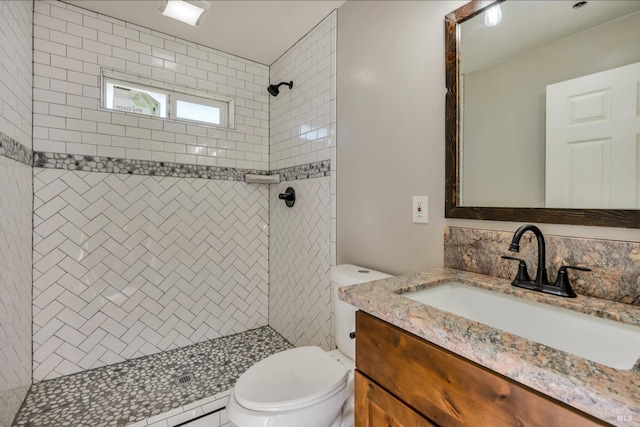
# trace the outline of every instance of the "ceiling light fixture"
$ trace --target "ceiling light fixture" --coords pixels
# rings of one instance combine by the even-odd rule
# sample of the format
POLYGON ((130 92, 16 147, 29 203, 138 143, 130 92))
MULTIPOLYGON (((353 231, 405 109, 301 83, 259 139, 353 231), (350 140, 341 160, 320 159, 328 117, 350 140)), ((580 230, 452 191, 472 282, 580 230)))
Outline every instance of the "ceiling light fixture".
POLYGON ((499 3, 487 9, 484 16, 485 24, 486 26, 491 27, 495 26, 499 24, 502 18, 502 14, 501 9, 499 3))
POLYGON ((161 9, 162 14, 166 16, 180 21, 193 26, 198 25, 205 9, 182 0, 168 0, 161 9))

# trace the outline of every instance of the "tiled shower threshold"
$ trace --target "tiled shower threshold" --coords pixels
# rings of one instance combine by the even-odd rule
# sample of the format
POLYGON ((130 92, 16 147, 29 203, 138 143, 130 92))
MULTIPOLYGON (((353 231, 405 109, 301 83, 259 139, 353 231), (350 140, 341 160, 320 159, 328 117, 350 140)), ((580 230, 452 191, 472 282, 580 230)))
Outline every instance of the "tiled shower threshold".
POLYGON ((111 426, 118 427, 146 425, 144 420, 166 418, 161 414, 178 414, 192 406, 224 398, 232 388, 240 374, 256 362, 270 355, 293 347, 289 342, 271 328, 267 326, 245 332, 165 352, 34 384, 31 388, 14 422, 14 426, 27 427, 56 427, 69 426, 104 427, 111 426), (178 385, 176 378, 191 374, 192 381, 178 385))

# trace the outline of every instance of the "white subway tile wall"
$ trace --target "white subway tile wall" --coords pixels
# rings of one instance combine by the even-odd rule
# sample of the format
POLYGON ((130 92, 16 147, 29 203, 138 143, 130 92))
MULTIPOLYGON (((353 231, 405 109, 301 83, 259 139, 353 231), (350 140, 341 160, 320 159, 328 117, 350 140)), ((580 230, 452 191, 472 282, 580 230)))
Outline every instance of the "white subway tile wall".
POLYGON ((31 253, 32 233, 32 178, 31 167, 0 155, 0 337, 0 413, 0 426, 10 426, 31 384, 31 359, 32 355, 31 338, 31 299, 32 295, 31 286, 32 281, 31 272, 32 257, 31 253))
POLYGON ((326 350, 334 348, 330 326, 330 281, 329 277, 330 261, 330 177, 325 177, 285 182, 270 186, 270 205, 271 231, 269 245, 270 271, 269 302, 269 325, 296 346, 319 346, 326 350), (296 191, 296 202, 291 209, 277 196, 290 186, 296 191))
MULTIPOLYGON (((56 1, 35 0, 32 28, 30 2, 0 2, 0 33, 11 42, 1 45, 0 131, 37 151, 267 170, 272 170, 331 159, 332 177, 296 181, 269 187, 208 180, 131 176, 38 169, 23 180, 18 173, 10 177, 29 187, 34 180, 35 201, 33 259, 33 373, 36 382, 266 325, 268 314, 278 331, 296 345, 316 345, 331 349, 329 266, 335 264, 335 200, 336 10, 270 67, 56 1), (100 109, 100 68, 149 77, 168 84, 234 96, 236 104, 235 129, 229 130, 100 109), (300 189, 297 212, 283 210, 276 196, 288 184, 300 189), (294 80, 294 90, 283 89, 276 99, 266 93, 267 84, 294 80), (269 196, 274 229, 269 243, 269 196), (268 289, 268 256, 272 263, 272 287, 268 289), (33 84, 31 78, 31 30, 33 34, 33 84)), ((186 419, 204 408, 189 409, 154 422, 165 427, 186 419)), ((224 411, 212 415, 220 425, 228 425, 224 411)), ((0 394, 3 400, 21 400, 0 394)))
POLYGON ((270 122, 270 169, 275 170, 334 158, 331 151, 335 149, 336 115, 336 58, 337 12, 335 10, 281 57, 270 66, 270 83, 274 83, 294 81, 292 90, 282 85, 280 93, 277 97, 271 97, 270 122))
POLYGON ((32 31, 32 23, 33 3, 28 1, 0 1, 0 132, 17 141, 28 148, 32 148, 32 31))
MULTIPOLYGON (((33 211, 32 198, 32 175, 30 166, 3 156, 4 150, 0 150, 0 296, 0 389, 0 427, 10 426, 31 384, 32 379, 31 372, 31 298, 32 228, 31 219, 33 211)), ((28 1, 0 1, 0 133, 30 149, 32 145, 32 23, 33 3, 28 1)))
POLYGON ((145 420, 128 425, 127 427, 173 427, 179 425, 186 427, 234 427, 234 424, 229 421, 225 408, 231 391, 229 390, 215 395, 152 417, 145 420))
POLYGON ((295 345, 318 345, 327 350, 335 347, 330 326, 330 294, 329 267, 336 264, 336 187, 335 124, 336 86, 335 73, 337 24, 337 13, 335 10, 271 66, 270 83, 294 80, 293 90, 283 87, 278 97, 271 97, 270 168, 274 170, 331 159, 331 177, 286 182, 271 186, 270 207, 271 230, 270 241, 270 255, 269 324, 295 345), (288 185, 295 188, 298 200, 291 210, 277 197, 288 185))
POLYGON ((37 151, 112 157, 263 170, 269 170, 269 96, 267 92, 269 67, 264 65, 57 1, 36 0, 34 8, 34 134, 33 148, 37 151), (159 81, 174 86, 202 90, 235 98, 235 129, 224 129, 100 109, 100 82, 101 68, 120 71, 159 81))
POLYGON ((217 180, 112 174, 35 168, 34 173, 33 330, 34 380, 39 381, 111 364, 184 346, 266 325, 268 318, 268 186, 217 180))

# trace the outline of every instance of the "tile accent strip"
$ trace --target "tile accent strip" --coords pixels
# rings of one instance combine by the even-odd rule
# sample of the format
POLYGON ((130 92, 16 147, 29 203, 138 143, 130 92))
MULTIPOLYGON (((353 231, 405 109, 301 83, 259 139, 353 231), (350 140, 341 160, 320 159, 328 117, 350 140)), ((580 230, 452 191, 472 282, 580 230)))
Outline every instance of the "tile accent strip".
MULTIPOLYGON (((571 283, 576 293, 597 298, 635 305, 640 305, 640 243, 620 241, 545 235, 548 276, 553 283, 556 278, 558 268, 562 265, 577 265, 592 268, 592 272, 585 273, 570 271, 571 283)), ((450 227, 445 234, 444 246, 445 266, 457 269, 509 279, 514 279, 517 269, 517 263, 500 259, 501 255, 506 254, 514 232, 498 231, 450 227)), ((520 253, 516 255, 527 262, 529 274, 534 275, 537 267, 537 243, 532 234, 528 233, 522 237, 520 253)))
POLYGON ((267 175, 278 173, 281 177, 281 181, 288 181, 330 176, 331 161, 327 160, 271 171, 220 167, 129 159, 109 157, 90 156, 34 151, 33 156, 33 167, 81 171, 171 177, 198 178, 221 180, 244 181, 245 174, 267 175))
POLYGON ((34 384, 14 422, 14 426, 42 427, 49 426, 84 426, 119 427, 128 425, 198 401, 231 389, 241 374, 256 362, 270 355, 294 347, 271 328, 267 326, 241 333, 109 366, 34 384), (188 372, 193 374, 193 381, 186 385, 176 386, 174 378, 188 372))
POLYGON ((0 133, 0 155, 27 165, 32 165, 33 159, 33 151, 7 135, 1 132, 0 133))
POLYGON ((88 156, 58 153, 34 152, 34 167, 92 172, 104 172, 108 173, 142 175, 170 177, 197 178, 238 181, 244 181, 244 174, 267 175, 268 171, 186 164, 116 158, 110 157, 88 156))
POLYGON ((107 157, 79 155, 33 151, 0 131, 0 154, 6 157, 34 167, 55 169, 140 175, 172 177, 197 178, 220 180, 243 181, 245 174, 268 175, 278 173, 282 181, 289 181, 331 176, 331 161, 327 160, 271 171, 186 164, 107 157))
POLYGON ((331 168, 331 161, 329 160, 320 161, 302 165, 274 170, 269 173, 274 174, 280 174, 280 181, 287 181, 323 177, 331 175, 330 166, 331 168))

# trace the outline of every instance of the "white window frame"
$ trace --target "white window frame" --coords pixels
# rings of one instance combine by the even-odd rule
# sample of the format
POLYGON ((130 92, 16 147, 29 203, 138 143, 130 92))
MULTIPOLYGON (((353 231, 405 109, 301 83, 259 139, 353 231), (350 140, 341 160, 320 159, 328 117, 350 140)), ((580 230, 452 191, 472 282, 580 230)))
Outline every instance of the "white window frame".
POLYGON ((101 69, 101 109, 124 114, 133 114, 154 119, 169 120, 209 127, 228 129, 235 129, 235 102, 234 98, 204 91, 158 81, 130 74, 112 70, 101 69), (132 112, 127 112, 107 107, 107 82, 135 89, 165 94, 167 95, 166 117, 154 116, 132 112), (176 106, 178 100, 220 108, 220 124, 177 117, 176 106))
POLYGON ((172 97, 171 108, 171 114, 174 119, 198 123, 203 123, 214 126, 223 127, 229 127, 224 124, 228 124, 229 106, 228 102, 219 101, 219 100, 205 98, 200 96, 195 96, 179 93, 174 93, 172 97), (183 117, 178 117, 177 108, 178 101, 182 101, 218 108, 220 111, 220 124, 218 124, 191 119, 183 117))
POLYGON ((103 107, 108 110, 141 115, 147 117, 170 118, 170 92, 160 89, 135 83, 113 79, 114 78, 105 78, 103 81, 103 107), (108 101, 107 97, 108 87, 107 89, 108 84, 112 84, 115 86, 119 86, 147 92, 153 92, 165 95, 166 99, 165 108, 165 115, 154 116, 140 113, 128 112, 114 108, 109 108, 107 105, 108 101))

